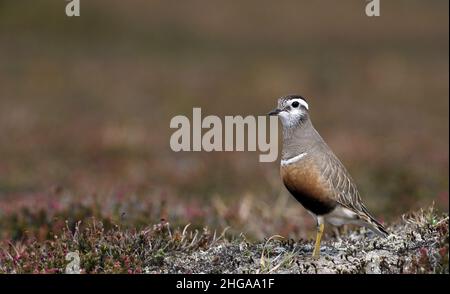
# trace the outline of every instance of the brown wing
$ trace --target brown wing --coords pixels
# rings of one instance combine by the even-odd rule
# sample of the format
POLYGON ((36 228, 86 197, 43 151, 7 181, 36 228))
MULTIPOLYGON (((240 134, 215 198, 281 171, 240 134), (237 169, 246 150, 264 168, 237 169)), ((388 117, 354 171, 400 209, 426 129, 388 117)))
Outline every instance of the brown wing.
POLYGON ((364 220, 375 233, 385 237, 389 235, 384 226, 377 221, 370 213, 362 201, 360 195, 354 182, 347 170, 339 160, 332 152, 331 150, 326 150, 329 152, 324 152, 326 158, 322 161, 323 163, 321 168, 322 172, 321 174, 322 180, 328 184, 333 198, 336 202, 345 207, 354 211, 358 215, 360 219, 364 220))
POLYGON ((347 170, 339 160, 332 152, 331 149, 324 153, 325 158, 322 160, 321 175, 322 180, 329 185, 332 196, 338 203, 360 214, 368 214, 367 209, 362 202, 360 195, 354 182, 347 170))

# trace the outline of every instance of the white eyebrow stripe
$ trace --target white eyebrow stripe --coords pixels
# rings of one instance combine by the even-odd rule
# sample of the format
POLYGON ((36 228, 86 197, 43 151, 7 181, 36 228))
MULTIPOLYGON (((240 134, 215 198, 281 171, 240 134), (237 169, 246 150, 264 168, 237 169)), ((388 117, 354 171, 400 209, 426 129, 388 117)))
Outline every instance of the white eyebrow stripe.
POLYGON ((302 153, 289 159, 285 160, 281 160, 281 165, 283 166, 291 164, 299 160, 308 154, 305 152, 303 153, 302 153))
POLYGON ((306 101, 302 99, 298 99, 297 101, 302 105, 308 110, 309 110, 309 106, 307 102, 306 101))

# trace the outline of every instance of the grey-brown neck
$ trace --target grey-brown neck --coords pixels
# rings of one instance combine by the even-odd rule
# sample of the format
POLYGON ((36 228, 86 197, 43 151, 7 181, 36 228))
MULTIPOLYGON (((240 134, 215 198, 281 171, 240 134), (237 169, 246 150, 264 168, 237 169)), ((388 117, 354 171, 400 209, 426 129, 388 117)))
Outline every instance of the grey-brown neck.
POLYGON ((283 140, 282 155, 281 153, 282 160, 286 160, 294 157, 302 153, 306 153, 312 149, 319 144, 325 143, 321 137, 315 129, 311 121, 307 115, 300 123, 296 125, 291 127, 287 127, 283 126, 283 140))

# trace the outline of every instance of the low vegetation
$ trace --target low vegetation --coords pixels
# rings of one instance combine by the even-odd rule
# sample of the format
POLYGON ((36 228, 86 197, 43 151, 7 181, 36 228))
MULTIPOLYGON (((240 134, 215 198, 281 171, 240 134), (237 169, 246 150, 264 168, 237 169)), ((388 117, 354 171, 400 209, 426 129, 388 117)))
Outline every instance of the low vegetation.
POLYGON ((219 233, 206 229, 191 229, 188 224, 182 228, 172 228, 170 224, 164 221, 139 231, 121 228, 119 225, 107 224, 93 218, 77 222, 72 228, 67 221, 64 227, 51 239, 40 242, 32 238, 19 242, 8 242, 2 245, 0 256, 0 273, 64 273, 67 265, 66 255, 70 252, 78 252, 80 259, 80 268, 82 273, 449 273, 448 261, 449 251, 448 215, 438 214, 432 207, 427 210, 404 215, 402 219, 387 227, 392 234, 386 239, 381 239, 362 228, 355 229, 338 237, 328 235, 323 243, 321 259, 311 260, 312 240, 301 240, 286 239, 281 236, 273 236, 263 241, 250 242, 243 234, 236 236, 227 234, 226 229, 219 233))

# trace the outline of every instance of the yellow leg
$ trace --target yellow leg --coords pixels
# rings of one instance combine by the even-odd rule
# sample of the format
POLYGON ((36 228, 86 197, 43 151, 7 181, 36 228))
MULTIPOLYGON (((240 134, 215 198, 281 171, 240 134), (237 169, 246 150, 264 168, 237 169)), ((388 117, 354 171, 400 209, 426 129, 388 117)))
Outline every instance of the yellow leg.
POLYGON ((318 228, 316 238, 315 246, 312 257, 315 259, 318 259, 320 256, 320 248, 321 240, 323 233, 324 229, 324 225, 323 223, 318 226, 318 228))

